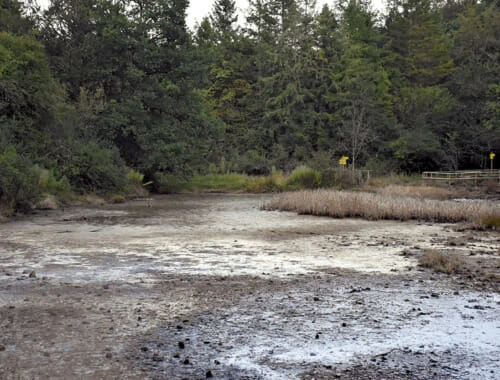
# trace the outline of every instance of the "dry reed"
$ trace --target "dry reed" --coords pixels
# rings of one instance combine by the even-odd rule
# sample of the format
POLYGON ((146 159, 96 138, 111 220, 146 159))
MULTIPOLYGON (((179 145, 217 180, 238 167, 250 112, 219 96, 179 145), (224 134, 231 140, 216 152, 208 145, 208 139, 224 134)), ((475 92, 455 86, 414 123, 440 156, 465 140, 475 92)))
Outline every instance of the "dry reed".
POLYGON ((463 269, 467 267, 467 266, 463 259, 459 256, 455 254, 451 253, 447 253, 434 250, 426 250, 419 258, 419 263, 422 267, 432 269, 437 272, 447 273, 448 274, 456 273, 463 269))
POLYGON ((500 216, 500 204, 489 201, 443 201, 403 196, 391 196, 362 192, 323 190, 311 190, 279 194, 262 208, 269 210, 293 211, 298 213, 339 218, 350 217, 357 217, 372 220, 390 219, 403 221, 412 219, 425 221, 442 222, 470 222, 479 223, 483 218, 496 216, 500 216))
POLYGON ((422 198, 431 199, 437 199, 442 200, 451 199, 453 196, 453 192, 445 188, 434 186, 420 185, 422 186, 411 186, 393 185, 389 185, 384 187, 377 190, 376 192, 381 195, 388 196, 405 196, 422 198))

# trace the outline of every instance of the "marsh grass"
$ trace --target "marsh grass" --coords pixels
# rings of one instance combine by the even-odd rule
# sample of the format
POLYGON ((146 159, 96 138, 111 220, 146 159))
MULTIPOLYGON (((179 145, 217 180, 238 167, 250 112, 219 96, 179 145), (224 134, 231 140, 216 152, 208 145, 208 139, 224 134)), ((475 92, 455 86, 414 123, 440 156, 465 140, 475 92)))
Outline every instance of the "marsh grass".
POLYGON ((439 222, 471 222, 478 223, 481 219, 489 217, 498 217, 500 213, 500 206, 494 202, 484 201, 473 201, 467 202, 445 201, 404 196, 386 195, 362 192, 324 190, 305 190, 301 191, 280 194, 262 207, 267 210, 293 211, 298 213, 339 218, 353 217, 375 220, 389 219, 394 220, 417 220, 439 222))
POLYGON ((380 195, 392 197, 396 196, 400 197, 401 196, 431 199, 445 200, 453 198, 454 194, 453 192, 446 188, 434 186, 422 185, 411 185, 413 186, 405 185, 390 185, 377 189, 375 192, 380 195))
POLYGON ((467 265, 463 259, 459 256, 453 253, 434 250, 427 250, 423 252, 418 261, 420 266, 439 272, 450 274, 457 273, 467 267, 467 265))
POLYGON ((488 229, 491 229, 500 230, 500 215, 497 215, 493 216, 487 216, 481 219, 481 225, 488 229))
POLYGON ((228 173, 230 174, 214 174, 202 176, 196 176, 189 180, 183 190, 196 192, 203 191, 219 191, 223 192, 227 191, 236 192, 240 191, 254 193, 277 191, 284 188, 285 178, 281 173, 274 173, 268 176, 250 176, 242 174, 228 173))
POLYGON ((321 172, 305 167, 296 168, 291 174, 287 175, 280 171, 274 170, 268 176, 251 176, 244 174, 231 173, 221 174, 212 174, 200 176, 195 176, 184 183, 181 187, 181 191, 191 191, 195 192, 206 191, 229 192, 245 192, 254 193, 275 192, 308 188, 316 188, 320 186, 322 177, 321 172))

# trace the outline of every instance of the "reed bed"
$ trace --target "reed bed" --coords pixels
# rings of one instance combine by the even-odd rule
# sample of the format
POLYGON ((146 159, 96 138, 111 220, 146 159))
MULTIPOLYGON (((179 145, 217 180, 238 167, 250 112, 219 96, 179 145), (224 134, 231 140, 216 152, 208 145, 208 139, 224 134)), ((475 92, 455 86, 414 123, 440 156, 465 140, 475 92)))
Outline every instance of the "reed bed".
POLYGON ((445 200, 453 198, 454 193, 448 189, 440 187, 423 185, 417 186, 390 185, 377 189, 376 193, 385 196, 391 197, 395 196, 399 197, 404 196, 421 198, 432 199, 445 200))
POLYGON ((360 192, 325 190, 307 190, 280 194, 262 207, 267 210, 293 211, 302 214, 340 218, 352 217, 373 220, 417 220, 439 222, 471 222, 480 224, 481 220, 488 217, 500 216, 500 204, 489 201, 442 201, 417 197, 388 195, 360 192))

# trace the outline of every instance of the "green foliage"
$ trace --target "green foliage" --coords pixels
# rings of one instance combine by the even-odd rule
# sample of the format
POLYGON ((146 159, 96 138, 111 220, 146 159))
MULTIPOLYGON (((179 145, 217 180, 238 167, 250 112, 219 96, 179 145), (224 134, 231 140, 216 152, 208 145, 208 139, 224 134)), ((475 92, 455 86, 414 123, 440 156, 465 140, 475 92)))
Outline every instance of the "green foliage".
POLYGON ((286 185, 286 178, 281 172, 273 171, 270 175, 264 176, 251 176, 244 174, 231 173, 225 174, 216 174, 201 176, 195 176, 191 178, 184 188, 184 190, 191 191, 208 191, 231 192, 238 192, 242 191, 254 193, 280 191, 285 189, 286 185))
POLYGON ((95 142, 91 141, 84 143, 75 143, 72 147, 72 154, 63 170, 64 175, 68 178, 72 186, 77 190, 83 190, 93 192, 115 191, 123 189, 126 183, 126 169, 122 160, 116 150, 103 148, 95 142))
POLYGON ((485 228, 492 229, 500 229, 500 216, 490 216, 482 219, 481 218, 481 223, 485 228))
POLYGON ((128 184, 134 184, 138 185, 142 184, 144 177, 144 175, 132 169, 129 169, 126 175, 126 179, 128 184))
POLYGON ((2 153, 13 160, 9 167, 20 167, 22 159, 46 169, 38 169, 38 188, 45 193, 65 193, 70 185, 76 191, 118 191, 131 196, 144 194, 143 181, 153 181, 156 191, 173 192, 194 189, 264 191, 323 186, 351 187, 361 182, 354 169, 351 174, 332 167, 342 155, 350 156, 350 167, 402 172, 485 167, 489 152, 500 152, 499 116, 500 50, 500 10, 497 2, 437 2, 430 0, 390 0, 384 24, 366 0, 340 0, 332 10, 326 4, 318 14, 313 0, 250 0, 245 29, 238 27, 235 0, 216 0, 211 12, 191 35, 185 23, 188 0, 108 1, 54 0, 42 15, 15 0, 0 1, 0 153, 13 144, 17 154, 2 153), (294 171, 287 180, 282 173, 306 165, 311 168, 294 171), (195 173, 211 175, 191 178, 195 173))
POLYGON ((155 191, 161 194, 166 194, 182 192, 182 191, 189 190, 191 186, 186 179, 183 178, 170 173, 156 172, 154 178, 154 187, 155 191))
POLYGON ((63 176, 57 180, 54 170, 49 170, 36 167, 36 170, 38 174, 38 188, 40 193, 45 194, 50 194, 55 195, 69 193, 71 190, 71 186, 67 177, 63 176))
POLYGON ((287 179, 285 185, 286 189, 290 190, 303 189, 312 189, 320 187, 322 182, 322 174, 318 171, 305 167, 299 167, 294 170, 287 179))
POLYGON ((39 193, 37 183, 38 179, 37 170, 33 166, 30 160, 18 154, 16 150, 13 146, 8 146, 0 155, 0 206, 7 212, 25 211, 29 210, 32 206, 39 198, 39 193))

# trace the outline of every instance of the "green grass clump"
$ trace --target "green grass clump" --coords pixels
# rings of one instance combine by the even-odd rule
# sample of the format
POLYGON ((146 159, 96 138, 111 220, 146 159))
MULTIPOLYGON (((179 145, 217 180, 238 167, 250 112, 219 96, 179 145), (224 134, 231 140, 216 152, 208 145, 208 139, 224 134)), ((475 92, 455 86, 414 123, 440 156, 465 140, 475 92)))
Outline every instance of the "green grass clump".
POLYGON ((113 195, 111 199, 112 203, 118 204, 126 202, 125 201, 125 197, 121 195, 113 195))
POLYGON ((322 181, 322 175, 319 171, 306 167, 300 167, 295 169, 286 180, 285 184, 286 190, 311 189, 320 188, 322 181))
POLYGON ((253 193, 270 192, 279 190, 283 187, 284 179, 282 174, 278 173, 274 173, 268 176, 250 176, 243 174, 230 173, 228 174, 212 174, 201 176, 195 176, 186 185, 184 190, 191 191, 208 191, 231 192, 248 192, 253 193))
POLYGON ((69 193, 71 190, 71 186, 67 178, 68 177, 63 176, 59 179, 57 179, 53 171, 35 167, 39 174, 38 185, 39 193, 46 194, 51 194, 55 195, 69 193))
POLYGON ((159 193, 163 194, 176 193, 185 191, 189 191, 190 186, 186 180, 180 177, 176 176, 172 174, 157 172, 154 179, 154 184, 155 190, 159 193))
POLYGON ((496 229, 494 230, 500 229, 500 216, 488 216, 481 219, 481 225, 488 229, 496 229))

